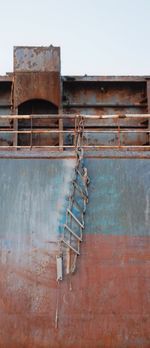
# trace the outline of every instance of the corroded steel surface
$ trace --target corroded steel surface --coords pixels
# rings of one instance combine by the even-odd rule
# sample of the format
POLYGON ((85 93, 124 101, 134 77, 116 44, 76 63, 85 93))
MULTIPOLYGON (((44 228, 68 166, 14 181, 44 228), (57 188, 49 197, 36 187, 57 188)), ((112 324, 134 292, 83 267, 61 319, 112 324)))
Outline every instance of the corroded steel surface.
POLYGON ((51 71, 59 72, 60 70, 60 47, 53 47, 52 45, 48 47, 15 47, 14 50, 14 71, 17 72, 48 72, 53 72, 51 71))
POLYGON ((86 228, 86 233, 92 233, 100 233, 116 235, 116 234, 150 236, 150 160, 142 160, 142 153, 141 155, 141 159, 117 159, 93 159, 87 160, 86 165, 88 168, 89 175, 92 179, 89 188, 90 203, 87 207, 86 228))
POLYGON ((14 107, 18 107, 18 105, 28 100, 35 99, 40 99, 49 101, 54 104, 54 105, 59 106, 60 102, 60 76, 58 72, 51 72, 45 73, 39 72, 37 73, 31 72, 29 73, 19 73, 15 74, 14 91, 14 107))
POLYGON ((47 249, 42 255, 42 250, 38 250, 35 257, 33 252, 31 265, 26 269, 21 270, 21 265, 7 267, 1 266, 1 277, 3 277, 3 284, 1 288, 1 307, 0 324, 3 329, 0 336, 0 344, 2 348, 10 347, 15 348, 78 348, 150 348, 150 336, 149 332, 150 322, 148 293, 149 289, 149 263, 150 241, 148 237, 93 235, 85 235, 82 253, 78 261, 78 268, 76 273, 71 279, 71 292, 69 278, 57 288, 55 277, 55 258, 53 254, 49 255, 47 249), (55 328, 55 317, 58 297, 59 302, 58 309, 58 329, 55 328), (36 264, 36 270, 33 269, 33 264, 36 264))
POLYGON ((129 81, 128 83, 123 81, 121 82, 109 81, 89 82, 91 81, 84 82, 80 81, 80 82, 73 81, 68 79, 68 81, 64 81, 63 86, 63 102, 64 110, 71 110, 71 112, 80 113, 98 114, 131 113, 141 113, 147 112, 146 86, 146 82, 135 82, 129 81))
POLYGON ((99 144, 110 145, 111 148, 93 147, 92 151, 85 152, 85 162, 91 180, 89 188, 89 202, 85 218, 84 240, 81 247, 81 255, 78 260, 76 272, 71 276, 66 276, 61 284, 56 283, 56 257, 58 253, 58 239, 62 234, 69 197, 72 193, 71 184, 74 175, 75 151, 62 151, 62 129, 69 134, 64 133, 64 145, 72 145, 65 150, 75 149, 73 142, 75 135, 74 119, 69 117, 63 123, 59 123, 60 119, 41 118, 35 124, 31 116, 25 121, 1 117, 0 145, 7 145, 7 152, 0 152, 0 262, 0 348, 150 348, 150 267, 150 186, 149 119, 132 118, 130 124, 125 118, 95 119, 94 115, 109 114, 137 114, 150 113, 150 84, 148 76, 119 76, 70 76, 62 77, 62 87, 60 76, 60 48, 51 47, 17 47, 14 51, 14 73, 6 77, 0 77, 1 86, 0 95, 0 114, 7 115, 12 113, 29 114, 57 113, 57 112, 93 115, 92 119, 85 120, 85 127, 92 133, 84 132, 84 143, 95 145, 99 144), (23 136, 14 137, 6 131, 11 130, 17 133, 27 127, 29 142, 23 136), (53 145, 51 153, 48 148, 32 149, 32 145, 53 145), (48 126, 49 133, 56 128, 60 134, 41 134, 48 126), (29 148, 16 151, 17 145, 29 143, 29 148), (39 127, 41 133, 30 135, 33 131, 37 132, 39 127), (98 134, 92 132, 98 126, 98 134), (128 131, 120 134, 120 128, 128 131), (74 126, 73 135, 69 132, 74 126), (117 133, 112 132, 117 126, 117 133), (14 146, 13 152, 9 145, 14 146), (131 145, 138 145, 134 149, 131 145), (2 133, 5 127, 6 134, 2 133), (118 148, 112 149, 117 144, 118 148), (120 146, 126 144, 126 148, 120 146))
POLYGON ((133 75, 118 75, 120 76, 114 75, 115 76, 111 75, 88 75, 84 74, 86 75, 70 75, 62 76, 63 81, 74 82, 99 82, 103 81, 108 82, 143 82, 150 78, 150 75, 145 75, 139 76, 133 75))
POLYGON ((84 124, 82 132, 82 147, 85 149, 91 149, 116 148, 119 150, 123 148, 132 150, 136 150, 140 149, 146 151, 150 150, 149 139, 149 135, 150 131, 149 126, 150 114, 145 114, 109 115, 93 115, 63 114, 61 113, 57 114, 58 108, 51 103, 50 102, 38 99, 34 99, 21 104, 18 109, 19 115, 0 115, 0 122, 2 126, 0 129, 0 137, 2 141, 8 139, 7 149, 12 147, 24 149, 25 148, 35 148, 39 145, 42 150, 46 147, 51 151, 55 148, 68 149, 75 149, 76 139, 78 132, 78 124, 80 118, 84 124), (13 135, 17 136, 19 142, 9 144, 9 139, 13 135), (8 128, 3 128, 4 121, 8 124, 8 128), (17 121, 18 129, 13 126, 15 121, 17 121), (97 121, 97 126, 93 127, 93 122, 97 121), (47 112, 53 112, 53 114, 47 114, 47 112))
POLYGON ((88 169, 91 181, 89 188, 89 202, 85 222, 84 241, 81 248, 81 254, 77 263, 77 270, 73 276, 65 279, 59 286, 56 281, 56 262, 57 246, 56 242, 65 218, 65 211, 68 203, 67 198, 70 193, 70 182, 72 178, 75 160, 69 159, 34 160, 24 159, 0 159, 0 187, 1 197, 0 216, 1 220, 0 231, 1 258, 0 281, 0 325, 3 329, 0 334, 0 346, 14 348, 58 348, 62 347, 77 348, 150 348, 150 336, 149 331, 150 321, 149 282, 150 242, 149 221, 150 217, 149 210, 149 181, 150 165, 148 159, 86 159, 86 165, 88 169), (58 317, 58 326, 56 329, 56 312, 58 317))
MULTIPOLYGON (((48 240, 53 238, 53 236, 57 237, 59 230, 58 221, 59 217, 65 208, 65 197, 68 191, 68 184, 73 166, 74 160, 72 159, 63 159, 61 162, 58 158, 52 161, 42 159, 28 160, 21 159, 17 160, 5 159, 0 159, 0 178, 1 182, 0 189, 0 195, 3 203, 0 207, 1 224, 0 229, 1 237, 5 236, 9 238, 9 235, 16 240, 16 248, 19 241, 19 248, 25 248, 23 247, 24 241, 26 244, 27 239, 32 237, 32 233, 37 233, 37 245, 38 243, 38 237, 40 243, 40 238, 46 238, 48 240)), ((22 250, 18 249, 21 254, 22 250)))
POLYGON ((150 344, 150 337, 149 328, 150 324, 149 289, 149 278, 150 274, 149 265, 150 239, 149 237, 116 236, 99 234, 95 235, 92 229, 93 234, 86 235, 82 249, 82 253, 78 261, 78 268, 76 273, 71 279, 72 292, 70 289, 70 281, 62 284, 59 295, 59 317, 58 332, 54 347, 85 348, 99 348, 149 348, 150 344))
POLYGON ((60 48, 51 46, 49 47, 15 47, 14 50, 14 109, 18 107, 18 105, 28 100, 35 99, 40 99, 49 101, 58 107, 60 104, 60 48))

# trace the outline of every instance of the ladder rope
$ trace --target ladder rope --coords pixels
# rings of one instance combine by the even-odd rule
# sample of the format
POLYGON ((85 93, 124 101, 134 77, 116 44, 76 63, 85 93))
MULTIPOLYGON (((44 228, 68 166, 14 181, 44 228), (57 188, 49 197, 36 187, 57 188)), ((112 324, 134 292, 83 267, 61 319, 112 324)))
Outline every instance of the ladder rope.
MULTIPOLYGON (((66 211, 66 222, 64 226, 63 236, 60 241, 61 246, 60 248, 61 252, 58 253, 62 255, 63 273, 71 274, 75 272, 77 260, 77 256, 80 255, 80 245, 82 241, 82 231, 84 228, 84 215, 86 210, 86 206, 88 202, 88 185, 90 182, 87 169, 84 165, 83 161, 84 151, 83 153, 84 133, 84 119, 81 114, 76 116, 75 123, 75 141, 76 163, 75 168, 74 177, 72 181, 73 192, 69 198, 69 206, 66 211)), ((57 274, 57 279, 58 281, 63 279, 63 275, 59 280, 57 274)))

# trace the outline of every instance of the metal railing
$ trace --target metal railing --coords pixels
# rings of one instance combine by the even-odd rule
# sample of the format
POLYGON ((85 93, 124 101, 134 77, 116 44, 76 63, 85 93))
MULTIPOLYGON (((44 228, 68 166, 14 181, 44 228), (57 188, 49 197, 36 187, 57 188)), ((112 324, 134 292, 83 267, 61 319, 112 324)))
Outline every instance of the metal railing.
POLYGON ((118 114, 112 115, 99 115, 65 114, 45 114, 41 115, 0 115, 0 149, 8 150, 9 149, 31 149, 60 150, 68 150, 66 149, 75 150, 76 148, 76 138, 78 134, 78 120, 82 118, 84 120, 83 141, 82 147, 86 150, 99 149, 105 148, 109 149, 118 148, 138 148, 150 150, 150 114, 128 114, 122 115, 118 114), (59 137, 57 144, 38 145, 35 140, 33 145, 33 138, 38 135, 39 136, 47 135, 47 144, 53 134, 59 137), (35 122, 38 120, 51 121, 58 121, 58 127, 46 126, 39 127, 35 122), (25 135, 30 136, 28 144, 20 146, 18 137, 25 135), (126 144, 122 138, 122 136, 129 136, 133 135, 137 136, 133 143, 126 144), (101 135, 105 136, 110 134, 115 137, 115 143, 114 140, 104 143, 100 137, 101 135), (3 144, 3 140, 12 134, 12 140, 11 144, 3 144), (30 120, 29 125, 19 125, 20 121, 27 121, 30 120), (137 138, 143 134, 143 142, 137 138), (96 145, 94 140, 92 140, 93 134, 96 138, 96 145), (71 135, 71 145, 67 139, 71 135), (91 122, 96 122, 94 126, 89 123, 91 122), (88 137, 90 137, 90 142, 89 144, 88 137))

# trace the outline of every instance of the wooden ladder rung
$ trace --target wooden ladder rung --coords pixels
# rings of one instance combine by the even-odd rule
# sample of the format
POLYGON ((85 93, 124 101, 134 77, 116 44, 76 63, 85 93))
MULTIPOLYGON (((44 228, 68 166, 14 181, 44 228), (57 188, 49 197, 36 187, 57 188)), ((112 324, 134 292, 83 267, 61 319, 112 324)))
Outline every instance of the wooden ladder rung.
POLYGON ((82 241, 82 237, 78 236, 66 223, 64 226, 64 228, 65 228, 78 240, 81 242, 82 241))
POLYGON ((79 250, 77 250, 64 239, 60 240, 73 251, 78 255, 80 255, 79 250))
POLYGON ((70 209, 67 209, 67 213, 71 215, 72 217, 78 224, 83 230, 84 228, 84 224, 80 222, 76 216, 74 215, 70 209))

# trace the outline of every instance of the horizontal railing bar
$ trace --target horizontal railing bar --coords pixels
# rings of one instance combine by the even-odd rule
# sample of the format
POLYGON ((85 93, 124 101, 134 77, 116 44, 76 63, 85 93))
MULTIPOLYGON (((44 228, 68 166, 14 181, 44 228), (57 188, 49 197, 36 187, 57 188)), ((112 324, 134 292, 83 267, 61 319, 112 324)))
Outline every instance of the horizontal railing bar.
MULTIPOLYGON (((150 150, 150 145, 82 145, 82 148, 89 149, 99 149, 104 148, 109 149, 120 148, 118 149, 125 148, 138 148, 150 150)), ((26 149, 34 149, 32 148, 39 149, 52 149, 50 148, 56 149, 54 148, 58 149, 63 146, 55 145, 45 145, 41 146, 35 145, 27 145, 29 146, 21 145, 0 145, 0 149, 4 148, 11 149, 15 148, 26 149)), ((72 149, 76 150, 76 146, 72 145, 63 145, 64 150, 65 148, 72 149)))
MULTIPOLYGON (((53 134, 57 133, 68 134, 75 134, 80 133, 80 131, 73 129, 75 130, 18 130, 20 131, 12 130, 1 130, 0 128, 0 133, 9 134, 49 134, 49 133, 53 134)), ((150 129, 140 129, 134 130, 136 129, 127 130, 119 128, 120 129, 113 130, 107 129, 109 130, 90 130, 84 129, 84 134, 86 133, 90 134, 89 133, 95 134, 102 133, 115 133, 115 134, 119 132, 120 133, 150 133, 150 129)))
MULTIPOLYGON (((75 133, 75 129, 74 131, 56 130, 18 130, 20 131, 12 130, 6 130, 8 131, 2 130, 0 128, 0 133, 8 133, 12 134, 10 133, 17 134, 38 134, 53 133, 51 134, 56 133, 71 133, 71 134, 75 133)), ((78 132, 77 130, 76 133, 78 132)))
POLYGON ((100 133, 118 133, 118 131, 121 133, 150 133, 150 129, 149 128, 145 129, 125 129, 127 130, 118 127, 117 129, 111 130, 110 129, 106 130, 107 129, 103 130, 86 130, 85 128, 84 133, 97 133, 95 134, 100 133))
POLYGON ((81 147, 86 148, 127 148, 131 147, 136 148, 142 147, 140 148, 150 149, 150 147, 148 144, 147 146, 141 145, 113 145, 115 146, 109 145, 84 145, 81 147))
POLYGON ((42 114, 38 115, 34 114, 32 115, 0 115, 0 119, 6 119, 11 120, 18 119, 18 120, 38 119, 46 118, 51 119, 74 119, 78 118, 89 119, 125 119, 130 118, 135 119, 150 118, 150 114, 110 114, 112 115, 106 114, 99 115, 75 114, 42 114))

